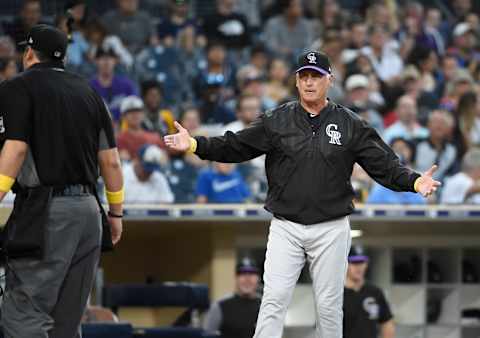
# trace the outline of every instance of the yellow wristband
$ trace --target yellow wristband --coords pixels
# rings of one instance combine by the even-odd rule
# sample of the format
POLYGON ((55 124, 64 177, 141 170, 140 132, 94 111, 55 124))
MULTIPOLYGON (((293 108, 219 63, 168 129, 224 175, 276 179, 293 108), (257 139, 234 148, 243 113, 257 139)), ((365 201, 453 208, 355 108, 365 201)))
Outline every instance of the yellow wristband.
POLYGON ((6 193, 10 191, 15 181, 15 179, 5 175, 1 175, 0 173, 0 191, 6 193))
POLYGON ((195 153, 195 152, 197 148, 197 140, 195 138, 191 137, 190 138, 190 147, 188 151, 188 153, 195 153))
POLYGON ((417 192, 418 192, 418 188, 419 180, 421 177, 419 177, 415 180, 414 185, 414 191, 417 192))
POLYGON ((115 192, 110 192, 106 190, 106 197, 109 204, 119 204, 124 202, 124 188, 122 187, 123 188, 119 191, 115 192))

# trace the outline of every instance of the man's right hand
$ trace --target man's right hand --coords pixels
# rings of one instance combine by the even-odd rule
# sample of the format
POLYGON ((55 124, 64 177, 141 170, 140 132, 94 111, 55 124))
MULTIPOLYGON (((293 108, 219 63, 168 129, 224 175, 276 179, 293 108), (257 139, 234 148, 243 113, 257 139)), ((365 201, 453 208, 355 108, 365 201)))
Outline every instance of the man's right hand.
POLYGON ((174 124, 178 131, 178 133, 171 135, 165 135, 164 140, 165 144, 170 148, 177 151, 184 152, 189 151, 191 144, 191 137, 189 133, 186 129, 181 126, 182 125, 175 120, 174 124))

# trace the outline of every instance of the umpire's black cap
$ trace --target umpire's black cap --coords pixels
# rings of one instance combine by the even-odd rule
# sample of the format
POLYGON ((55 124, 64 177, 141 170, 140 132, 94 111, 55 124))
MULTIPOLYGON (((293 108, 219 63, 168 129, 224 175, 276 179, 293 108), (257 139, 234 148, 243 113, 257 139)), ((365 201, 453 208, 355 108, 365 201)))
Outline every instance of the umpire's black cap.
POLYGON ((297 73, 305 69, 311 69, 316 71, 324 75, 327 75, 332 73, 330 60, 327 55, 321 52, 315 51, 309 51, 302 54, 298 57, 297 63, 297 67, 296 71, 297 73))
POLYGON ((247 257, 243 257, 237 264, 236 268, 236 272, 237 274, 248 273, 253 273, 258 274, 259 270, 257 266, 255 261, 251 258, 247 257))
POLYGON ((25 41, 18 43, 21 45, 26 45, 37 51, 41 52, 47 56, 55 59, 62 60, 65 56, 68 43, 68 38, 66 34, 60 30, 52 26, 44 24, 39 24, 32 27, 25 41))
POLYGON ((369 259, 364 250, 362 246, 356 245, 352 245, 350 249, 350 251, 348 255, 348 262, 351 263, 359 263, 368 262, 369 259))

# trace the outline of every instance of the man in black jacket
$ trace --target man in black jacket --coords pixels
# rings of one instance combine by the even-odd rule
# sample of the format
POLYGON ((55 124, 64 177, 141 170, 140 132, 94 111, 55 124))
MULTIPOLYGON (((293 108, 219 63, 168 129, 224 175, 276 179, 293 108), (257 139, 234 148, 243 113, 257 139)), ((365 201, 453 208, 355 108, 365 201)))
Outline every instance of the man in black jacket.
POLYGON ((427 197, 441 184, 431 178, 436 166, 421 175, 401 165, 396 155, 382 140, 375 130, 349 110, 327 99, 326 94, 333 80, 329 59, 324 53, 311 51, 299 56, 296 74, 296 84, 301 100, 287 103, 265 113, 249 127, 237 133, 226 132, 224 136, 210 138, 200 137, 192 138, 180 124, 176 123, 179 133, 165 137, 165 144, 175 150, 193 152, 203 159, 221 162, 242 162, 266 153, 266 167, 269 189, 265 208, 273 214, 267 246, 264 278, 265 288, 255 334, 255 338, 280 338, 283 331, 283 322, 296 281, 307 259, 309 262, 315 295, 317 318, 317 336, 324 338, 342 338, 342 316, 343 288, 347 266, 347 256, 350 245, 350 229, 348 216, 353 210, 352 199, 354 195, 350 180, 354 162, 359 163, 376 181, 393 190, 418 192, 427 197))

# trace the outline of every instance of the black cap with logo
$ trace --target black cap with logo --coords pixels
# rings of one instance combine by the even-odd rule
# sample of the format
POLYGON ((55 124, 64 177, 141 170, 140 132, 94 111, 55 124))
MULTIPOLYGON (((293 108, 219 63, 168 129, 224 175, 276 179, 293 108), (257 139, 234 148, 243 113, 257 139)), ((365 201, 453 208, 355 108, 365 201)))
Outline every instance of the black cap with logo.
POLYGON ((44 24, 38 24, 31 29, 25 41, 18 43, 21 45, 26 45, 37 51, 41 52, 45 55, 54 59, 62 60, 65 56, 68 43, 68 38, 66 34, 60 30, 52 26, 44 24))
POLYGON ((332 73, 330 61, 327 55, 323 53, 316 51, 309 51, 300 55, 297 61, 297 67, 296 71, 297 73, 303 70, 308 69, 314 70, 324 75, 327 75, 332 73))
POLYGON ((243 257, 238 263, 236 267, 236 272, 237 274, 248 273, 253 273, 258 274, 259 270, 254 260, 248 257, 243 257))
POLYGON ((359 263, 368 262, 368 257, 365 253, 364 248, 358 245, 352 245, 350 251, 348 255, 348 262, 351 263, 359 263))

